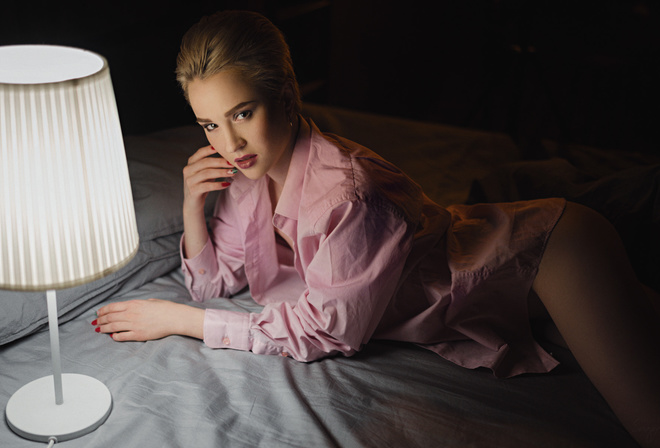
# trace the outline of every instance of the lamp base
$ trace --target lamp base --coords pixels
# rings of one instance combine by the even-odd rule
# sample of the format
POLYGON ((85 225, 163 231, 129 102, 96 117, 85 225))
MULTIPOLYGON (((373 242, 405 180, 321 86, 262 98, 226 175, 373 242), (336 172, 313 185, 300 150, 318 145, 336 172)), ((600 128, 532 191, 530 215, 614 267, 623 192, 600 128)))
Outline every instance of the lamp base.
POLYGON ((93 431, 104 423, 112 410, 112 397, 108 388, 102 383, 94 378, 85 375, 75 374, 62 374, 62 383, 64 394, 64 403, 57 406, 54 392, 52 375, 40 378, 27 384, 18 390, 9 400, 6 407, 6 419, 9 426, 15 433, 27 439, 43 442, 48 442, 50 437, 55 437, 59 442, 79 437, 93 431))

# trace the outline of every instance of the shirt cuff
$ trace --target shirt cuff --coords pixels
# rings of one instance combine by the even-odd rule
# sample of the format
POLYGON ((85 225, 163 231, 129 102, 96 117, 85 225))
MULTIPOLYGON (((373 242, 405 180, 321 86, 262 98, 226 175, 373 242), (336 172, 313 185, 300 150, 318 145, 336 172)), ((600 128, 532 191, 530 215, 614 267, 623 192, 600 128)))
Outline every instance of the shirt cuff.
POLYGON ((251 338, 249 332, 249 313, 231 311, 214 309, 206 309, 204 320, 204 343, 211 348, 229 348, 247 351, 251 350, 252 346, 251 338))
POLYGON ((180 244, 180 250, 183 268, 193 276, 204 276, 208 274, 214 274, 207 271, 209 266, 215 266, 215 256, 212 243, 209 236, 205 245, 199 254, 192 258, 185 258, 183 255, 183 243, 185 235, 183 235, 180 244))

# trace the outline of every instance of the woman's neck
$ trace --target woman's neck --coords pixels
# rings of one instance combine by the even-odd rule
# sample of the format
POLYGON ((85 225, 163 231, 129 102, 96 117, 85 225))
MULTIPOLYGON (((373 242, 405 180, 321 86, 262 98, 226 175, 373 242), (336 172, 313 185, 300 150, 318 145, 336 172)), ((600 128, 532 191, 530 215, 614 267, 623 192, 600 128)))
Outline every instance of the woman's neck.
POLYGON ((287 149, 282 156, 282 159, 276 168, 273 169, 268 172, 268 177, 270 178, 269 187, 269 191, 274 210, 278 202, 284 187, 290 164, 297 139, 300 125, 298 116, 297 115, 291 123, 291 131, 289 144, 287 149))

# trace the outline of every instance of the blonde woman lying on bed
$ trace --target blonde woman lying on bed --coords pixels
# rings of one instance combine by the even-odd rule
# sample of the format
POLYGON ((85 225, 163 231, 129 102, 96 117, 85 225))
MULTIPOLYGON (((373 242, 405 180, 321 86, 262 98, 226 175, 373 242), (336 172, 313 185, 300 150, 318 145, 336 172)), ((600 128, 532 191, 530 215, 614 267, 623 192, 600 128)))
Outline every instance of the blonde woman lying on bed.
POLYGON ((230 348, 309 361, 340 353, 350 356, 373 337, 417 343, 468 369, 487 366, 499 377, 552 370, 558 363, 533 340, 528 321, 537 308, 549 313, 575 357, 632 435, 646 446, 660 446, 660 325, 650 301, 632 271, 617 235, 605 219, 585 207, 555 199, 516 203, 442 208, 429 200, 412 180, 373 152, 340 137, 322 134, 311 121, 301 118, 299 93, 288 49, 279 31, 268 20, 254 13, 226 12, 203 19, 184 36, 178 60, 177 78, 210 144, 193 154, 184 170, 184 236, 181 244, 182 262, 188 289, 195 301, 234 295, 249 285, 252 297, 265 308, 258 314, 191 307, 162 300, 134 301, 111 304, 98 310, 97 329, 119 341, 158 339, 173 333, 194 336, 214 348, 230 348), (208 229, 202 209, 209 191, 222 190, 208 229))

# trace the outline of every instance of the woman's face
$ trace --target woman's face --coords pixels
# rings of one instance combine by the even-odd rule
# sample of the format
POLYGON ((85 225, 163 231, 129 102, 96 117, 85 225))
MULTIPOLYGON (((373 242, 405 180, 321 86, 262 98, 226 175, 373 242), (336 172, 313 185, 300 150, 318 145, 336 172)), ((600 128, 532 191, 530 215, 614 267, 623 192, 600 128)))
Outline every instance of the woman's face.
POLYGON ((277 182, 283 182, 287 172, 293 145, 293 136, 292 129, 283 104, 272 104, 242 78, 239 71, 229 69, 204 79, 196 79, 188 84, 188 97, 197 121, 204 129, 208 140, 218 153, 250 179, 257 179, 267 174, 277 182))

